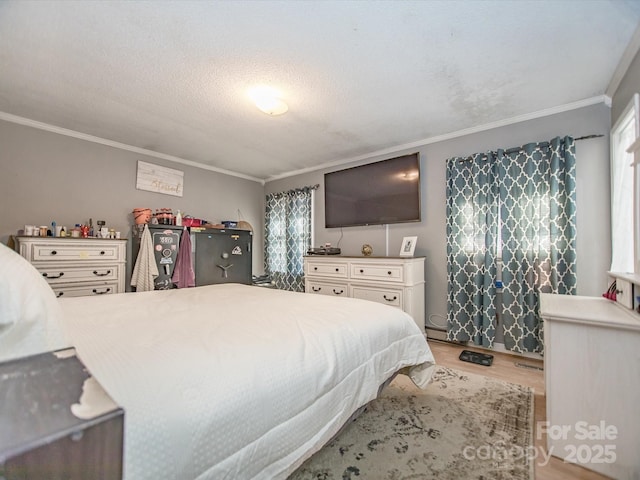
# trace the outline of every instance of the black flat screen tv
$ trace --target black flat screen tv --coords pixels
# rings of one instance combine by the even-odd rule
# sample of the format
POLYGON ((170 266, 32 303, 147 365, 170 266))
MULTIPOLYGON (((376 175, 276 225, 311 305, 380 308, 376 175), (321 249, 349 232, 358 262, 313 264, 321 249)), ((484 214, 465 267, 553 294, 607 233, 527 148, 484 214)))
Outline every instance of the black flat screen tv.
POLYGON ((324 174, 325 228, 416 222, 421 220, 420 203, 420 167, 419 154, 416 153, 324 174))

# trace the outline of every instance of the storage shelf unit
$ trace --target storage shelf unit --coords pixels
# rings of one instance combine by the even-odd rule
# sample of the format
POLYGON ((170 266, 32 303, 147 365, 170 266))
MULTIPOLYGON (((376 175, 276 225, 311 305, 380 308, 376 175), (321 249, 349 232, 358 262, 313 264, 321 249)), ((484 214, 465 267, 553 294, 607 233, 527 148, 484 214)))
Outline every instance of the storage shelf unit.
POLYGON ((422 332, 425 332, 425 296, 424 257, 364 257, 328 256, 308 256, 304 258, 305 289, 307 293, 358 298, 373 301, 400 308, 412 317, 422 332))
POLYGON ((44 237, 17 236, 16 247, 19 253, 35 266, 47 281, 58 297, 70 297, 120 293, 125 291, 126 239, 115 239, 44 237))

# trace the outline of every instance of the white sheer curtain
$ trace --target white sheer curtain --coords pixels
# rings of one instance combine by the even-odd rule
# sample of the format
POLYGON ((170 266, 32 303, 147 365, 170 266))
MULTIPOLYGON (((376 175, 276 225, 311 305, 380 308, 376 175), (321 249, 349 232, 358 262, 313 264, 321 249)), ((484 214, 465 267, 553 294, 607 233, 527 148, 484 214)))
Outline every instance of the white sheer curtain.
POLYGON ((634 205, 634 183, 632 163, 634 157, 625 150, 636 140, 638 129, 637 119, 638 97, 637 93, 620 119, 613 128, 611 134, 611 222, 612 244, 612 261, 610 270, 616 272, 634 272, 634 205))

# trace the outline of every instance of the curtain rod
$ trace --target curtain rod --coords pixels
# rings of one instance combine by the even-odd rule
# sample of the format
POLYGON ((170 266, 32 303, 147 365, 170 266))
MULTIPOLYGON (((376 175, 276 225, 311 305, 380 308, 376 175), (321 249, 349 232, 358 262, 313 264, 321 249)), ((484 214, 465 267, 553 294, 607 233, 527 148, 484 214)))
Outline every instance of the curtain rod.
MULTIPOLYGON (((604 134, 591 134, 580 137, 576 138, 575 137, 574 141, 578 141, 595 138, 604 137, 604 134)), ((509 149, 503 150, 506 155, 518 152, 523 151, 523 147, 514 147, 509 149)), ((543 148, 548 146, 550 142, 537 142, 543 148)), ((461 162, 473 160, 473 156, 469 156, 460 160, 461 162)), ((491 151, 491 153, 498 153, 495 151, 491 151)), ((483 156, 487 156, 484 153, 483 156)))
POLYGON ((592 135, 588 135, 576 138, 573 140, 577 141, 595 138, 604 137, 604 135, 602 134, 590 134, 592 135))
POLYGON ((302 187, 292 189, 287 191, 279 192, 275 192, 268 195, 283 195, 296 193, 301 192, 307 190, 314 190, 318 189, 320 185, 318 184, 314 184, 316 185, 313 185, 302 187))

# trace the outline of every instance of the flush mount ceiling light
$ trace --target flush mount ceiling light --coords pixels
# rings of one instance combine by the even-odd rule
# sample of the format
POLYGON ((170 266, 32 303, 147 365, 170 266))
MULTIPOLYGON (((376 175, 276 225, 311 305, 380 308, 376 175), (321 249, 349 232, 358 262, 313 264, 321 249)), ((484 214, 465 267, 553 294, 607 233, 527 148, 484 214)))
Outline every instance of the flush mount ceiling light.
POLYGON ((248 94, 257 107, 259 109, 265 113, 272 116, 280 115, 286 113, 288 110, 288 106, 280 97, 281 95, 279 91, 274 88, 267 86, 259 86, 251 89, 248 94))

